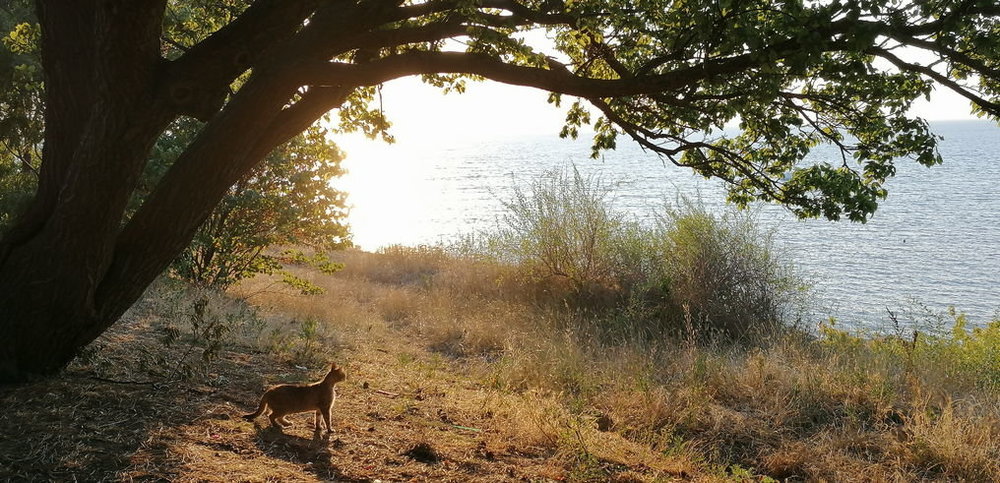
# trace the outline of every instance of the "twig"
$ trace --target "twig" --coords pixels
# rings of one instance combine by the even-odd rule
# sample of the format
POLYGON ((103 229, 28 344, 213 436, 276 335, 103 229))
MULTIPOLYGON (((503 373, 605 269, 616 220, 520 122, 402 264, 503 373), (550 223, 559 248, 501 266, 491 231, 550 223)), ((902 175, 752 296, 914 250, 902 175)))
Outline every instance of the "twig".
POLYGON ((186 46, 177 41, 174 40, 164 35, 160 39, 174 47, 183 52, 187 52, 190 48, 186 46))
POLYGON ((140 381, 118 380, 100 377, 98 376, 88 376, 88 378, 98 381, 117 384, 138 385, 157 385, 162 381, 140 381))
POLYGON ((591 457, 591 453, 589 451, 586 443, 579 428, 579 424, 574 425, 573 429, 578 440, 585 455, 588 459, 591 457))
POLYGON ((899 338, 902 339, 902 333, 901 326, 898 319, 896 314, 887 306, 884 307, 887 312, 888 316, 894 327, 896 333, 899 338))
POLYGON ((399 396, 399 395, 400 394, 382 390, 377 390, 374 392, 393 398, 395 398, 399 396))

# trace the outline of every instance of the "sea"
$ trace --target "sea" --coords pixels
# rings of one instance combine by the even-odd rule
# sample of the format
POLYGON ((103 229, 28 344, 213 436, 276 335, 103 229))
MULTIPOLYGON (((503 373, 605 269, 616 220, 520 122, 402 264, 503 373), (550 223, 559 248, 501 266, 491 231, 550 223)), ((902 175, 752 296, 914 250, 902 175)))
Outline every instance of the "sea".
MULTIPOLYGON (((816 219, 800 220, 783 207, 759 202, 748 210, 763 232, 771 235, 776 250, 811 286, 805 324, 817 324, 834 318, 840 326, 877 331, 900 325, 951 324, 952 312, 965 315, 970 325, 981 325, 1000 318, 1000 128, 988 121, 932 121, 931 130, 941 137, 939 149, 945 163, 928 168, 910 160, 897 160, 897 175, 886 184, 890 194, 867 224, 816 219)), ((356 244, 369 251, 392 245, 446 244, 468 234, 495 228, 515 186, 524 186, 550 170, 575 167, 582 175, 597 177, 614 186, 613 205, 643 223, 650 223, 664 207, 685 198, 700 203, 715 214, 736 209, 724 202, 724 185, 668 163, 626 139, 619 139, 618 148, 591 160, 589 139, 568 140, 549 134, 479 139, 473 136, 429 143, 401 142, 393 145, 357 143, 349 144, 344 164, 350 173, 338 182, 352 206, 349 219, 356 244)), ((834 156, 833 150, 817 149, 812 156, 818 160, 834 156)))

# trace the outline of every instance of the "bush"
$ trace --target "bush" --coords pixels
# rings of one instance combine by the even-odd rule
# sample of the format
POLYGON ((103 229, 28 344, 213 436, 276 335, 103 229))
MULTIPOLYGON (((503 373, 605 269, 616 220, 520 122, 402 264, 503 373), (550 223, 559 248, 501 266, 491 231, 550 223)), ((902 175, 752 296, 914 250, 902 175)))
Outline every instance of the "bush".
POLYGON ((1000 393, 1000 313, 983 326, 970 328, 965 314, 951 308, 945 313, 940 314, 928 312, 904 325, 913 332, 903 329, 898 320, 891 334, 844 330, 838 327, 835 320, 820 326, 820 341, 833 352, 850 354, 855 360, 864 360, 868 366, 884 366, 896 368, 897 375, 913 378, 912 382, 919 381, 922 385, 935 387, 945 392, 965 395, 979 391, 991 394, 1000 393))
POLYGON ((485 237, 490 253, 500 261, 523 265, 535 278, 560 278, 566 281, 577 302, 584 303, 589 299, 623 295, 648 276, 642 273, 644 254, 648 245, 647 234, 634 220, 629 220, 624 214, 613 209, 611 201, 614 186, 596 177, 583 177, 575 167, 571 170, 550 170, 531 183, 526 190, 515 186, 513 198, 504 202, 505 211, 498 231, 485 237))
MULTIPOLYGON (((287 253, 278 256, 268 253, 268 247, 283 246, 304 246, 321 252, 350 246, 350 238, 346 224, 345 194, 331 187, 330 182, 343 173, 340 163, 344 154, 327 139, 327 129, 314 125, 268 155, 260 165, 230 189, 171 267, 172 272, 191 282, 223 288, 257 274, 278 274, 290 285, 307 293, 315 289, 283 269, 289 260, 293 263, 311 263, 312 259, 301 254, 287 253)), ((175 123, 173 129, 158 142, 138 194, 145 195, 173 162, 180 151, 196 137, 201 127, 194 120, 184 119, 175 123)), ((318 259, 314 265, 325 270, 339 269, 326 261, 318 259)), ((137 206, 142 196, 137 196, 134 202, 137 206)))
POLYGON ((565 295, 558 302, 573 309, 599 312, 604 334, 650 337, 685 334, 703 340, 730 341, 759 340, 788 323, 790 306, 801 287, 789 267, 776 257, 769 236, 762 234, 749 214, 732 211, 717 217, 695 203, 685 202, 676 208, 668 208, 653 226, 644 225, 613 208, 614 185, 596 177, 585 177, 575 169, 548 171, 524 189, 515 186, 513 198, 505 202, 507 213, 501 217, 498 231, 481 236, 471 249, 500 262, 521 266, 533 281, 546 281, 557 293, 563 285, 565 295))
POLYGON ((662 244, 659 250, 664 266, 662 270, 668 278, 670 301, 681 310, 686 326, 700 332, 697 336, 714 338, 718 336, 728 340, 755 339, 771 334, 789 321, 787 310, 791 309, 795 294, 802 289, 802 284, 794 275, 790 267, 776 257, 770 236, 761 232, 750 215, 745 212, 729 211, 717 217, 701 206, 685 200, 680 209, 668 209, 666 215, 660 219, 655 238, 662 244))

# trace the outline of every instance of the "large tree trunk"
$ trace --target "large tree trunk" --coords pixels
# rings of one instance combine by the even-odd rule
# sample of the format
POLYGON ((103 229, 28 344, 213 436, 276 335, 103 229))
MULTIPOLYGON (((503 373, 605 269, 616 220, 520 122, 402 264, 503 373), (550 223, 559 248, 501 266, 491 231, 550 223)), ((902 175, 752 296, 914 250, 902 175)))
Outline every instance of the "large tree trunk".
POLYGON ((111 322, 101 315, 94 301, 97 289, 112 260, 114 245, 128 199, 136 185, 151 146, 170 118, 155 104, 152 88, 159 67, 159 31, 164 1, 123 1, 115 2, 37 2, 43 34, 43 64, 46 76, 46 128, 42 170, 34 203, 0 245, 0 305, 3 309, 0 331, 0 381, 24 380, 34 374, 49 374, 64 366, 79 349, 99 335, 111 322))
MULTIPOLYGON (((43 64, 46 76, 46 124, 43 171, 34 203, 0 244, 0 383, 21 381, 58 371, 121 316, 187 244, 229 188, 276 146, 304 129, 321 114, 320 107, 284 109, 297 88, 279 69, 259 69, 222 111, 215 114, 204 106, 246 67, 242 50, 237 50, 238 63, 220 65, 216 56, 196 56, 178 64, 167 64, 159 56, 159 38, 165 0, 81 0, 70 2, 39 0, 38 9, 43 35, 43 64), (210 121, 132 217, 125 221, 125 211, 154 142, 171 121, 181 113, 210 116, 210 121), (191 72, 200 72, 200 82, 192 81, 191 72)), ((251 12, 239 27, 264 35, 247 43, 259 53, 282 38, 272 30, 254 28, 263 17, 274 23, 276 16, 251 12)), ((260 11, 284 9, 278 27, 299 24, 307 11, 293 2, 260 2, 260 11)), ((202 45, 220 44, 214 54, 225 57, 233 47, 224 41, 230 33, 225 28, 202 45)), ((348 91, 337 89, 322 93, 324 113, 348 91)))

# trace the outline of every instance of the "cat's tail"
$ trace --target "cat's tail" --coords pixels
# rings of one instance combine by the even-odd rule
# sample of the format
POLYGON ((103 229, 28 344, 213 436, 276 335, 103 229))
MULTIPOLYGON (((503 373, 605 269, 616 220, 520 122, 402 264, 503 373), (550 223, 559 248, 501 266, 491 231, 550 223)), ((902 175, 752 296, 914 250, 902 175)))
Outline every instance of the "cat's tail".
POLYGON ((254 413, 248 414, 242 416, 246 421, 251 421, 263 413, 267 405, 265 400, 266 399, 262 397, 258 408, 254 413))

